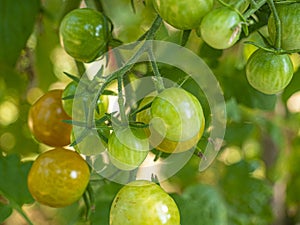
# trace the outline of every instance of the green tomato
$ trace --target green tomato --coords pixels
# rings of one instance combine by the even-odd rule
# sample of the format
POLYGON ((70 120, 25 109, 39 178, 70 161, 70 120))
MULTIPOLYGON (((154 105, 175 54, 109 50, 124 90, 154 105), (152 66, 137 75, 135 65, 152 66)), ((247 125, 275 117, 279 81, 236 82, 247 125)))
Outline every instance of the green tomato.
MULTIPOLYGON (((300 18, 300 3, 292 3, 288 4, 280 4, 276 5, 277 12, 280 20, 281 22, 281 42, 282 46, 281 47, 286 50, 299 49, 300 49, 300 28, 299 24, 300 18)), ((268 28, 271 40, 275 43, 276 32, 274 15, 272 13, 269 18, 268 24, 268 28)))
POLYGON ((105 17, 99 12, 89 8, 82 8, 80 9, 76 9, 67 14, 63 19, 60 25, 60 37, 62 45, 67 53, 74 58, 79 61, 86 62, 90 62, 94 60, 105 52, 107 45, 108 41, 109 25, 105 17))
POLYGON ((275 94, 281 91, 288 85, 292 78, 293 74, 293 65, 288 55, 286 54, 281 55, 270 52, 260 49, 251 55, 247 63, 246 68, 246 72, 247 78, 251 86, 263 93, 268 94, 275 94))
POLYGON ((199 26, 202 18, 212 9, 213 5, 213 0, 157 0, 153 0, 153 4, 156 10, 161 17, 168 23, 174 27, 183 30, 187 30, 195 28, 199 26))
POLYGON ((123 187, 117 194, 112 204, 110 212, 110 225, 180 225, 180 216, 178 208, 174 201, 161 187, 156 184, 149 181, 138 180, 130 183, 123 187))
MULTIPOLYGON (((202 116, 202 121, 200 129, 198 133, 193 137, 187 140, 183 141, 172 141, 166 138, 161 137, 158 132, 152 129, 146 128, 145 129, 146 134, 149 136, 149 140, 150 144, 158 150, 168 153, 178 153, 190 150, 190 149, 196 145, 202 136, 205 126, 205 119, 203 115, 202 116), (156 142, 161 141, 158 143, 156 142)), ((136 119, 138 122, 142 122, 146 124, 150 124, 151 122, 151 113, 150 108, 148 108, 136 114, 136 119)), ((154 96, 146 96, 141 102, 139 106, 139 108, 141 108, 154 100, 154 96)))
POLYGON ((174 87, 166 89, 157 95, 154 99, 150 108, 151 116, 152 119, 150 125, 150 129, 154 129, 160 136, 165 138, 171 141, 179 142, 188 140, 196 136, 199 132, 201 128, 203 121, 203 113, 201 105, 196 97, 191 94, 183 89, 174 87))
MULTIPOLYGON (((84 98, 82 97, 78 97, 81 98, 80 101, 77 101, 76 109, 73 112, 73 106, 74 98, 67 99, 63 99, 62 102, 63 107, 66 113, 71 117, 74 116, 71 114, 76 113, 76 118, 84 118, 84 103, 83 105, 84 98), (81 101, 82 98, 82 103, 81 101)), ((95 110, 95 119, 100 119, 107 111, 109 102, 108 100, 108 96, 106 95, 101 95, 98 101, 98 109, 100 110, 95 110)), ((78 85, 76 81, 71 81, 65 88, 63 92, 62 97, 63 98, 70 96, 75 96, 78 85)))
POLYGON ((120 128, 115 130, 110 136, 108 140, 108 153, 111 161, 114 166, 122 170, 132 170, 140 166, 147 156, 149 151, 149 144, 148 139, 143 129, 133 128, 126 127, 128 128, 120 128))
POLYGON ((201 24, 197 32, 200 37, 209 45, 214 48, 219 49, 224 49, 228 48, 232 46, 239 40, 241 29, 240 22, 241 24, 241 19, 237 12, 225 7, 220 7, 222 8, 217 8, 208 13, 202 20, 201 24))

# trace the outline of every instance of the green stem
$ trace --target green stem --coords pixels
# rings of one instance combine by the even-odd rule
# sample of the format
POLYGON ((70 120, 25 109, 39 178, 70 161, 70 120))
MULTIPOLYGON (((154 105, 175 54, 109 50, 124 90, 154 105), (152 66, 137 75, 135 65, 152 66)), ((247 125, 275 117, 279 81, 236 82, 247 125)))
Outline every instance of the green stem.
POLYGON ((162 22, 162 18, 159 16, 157 16, 148 32, 147 33, 145 37, 146 40, 149 40, 154 38, 155 34, 160 26, 162 22))
POLYGON ((75 63, 76 61, 76 66, 79 74, 79 78, 80 77, 84 74, 86 69, 85 68, 85 67, 83 63, 76 60, 75 63))
POLYGON ((275 48, 279 50, 280 50, 281 46, 281 22, 279 17, 274 3, 273 0, 267 0, 269 6, 274 17, 275 23, 276 34, 275 39, 275 48))
POLYGON ((118 85, 118 101, 120 113, 121 118, 121 122, 124 123, 128 122, 127 119, 124 106, 124 102, 123 89, 123 74, 121 74, 117 77, 118 85))
POLYGON ((22 214, 22 216, 26 221, 29 225, 34 225, 23 210, 18 204, 13 204, 13 208, 18 211, 18 214, 19 212, 21 216, 22 214))
MULTIPOLYGON (((108 76, 104 78, 103 83, 101 81, 100 86, 100 87, 97 91, 96 95, 92 102, 92 105, 96 106, 98 100, 101 95, 108 84, 119 77, 120 76, 122 76, 127 72, 133 67, 135 62, 139 59, 144 52, 148 50, 148 45, 144 43, 142 45, 132 57, 128 60, 126 64, 117 71, 114 72, 108 76)), ((158 16, 157 16, 147 34, 145 37, 146 41, 152 39, 159 28, 162 22, 162 19, 158 16)), ((88 119, 87 123, 90 128, 93 124, 94 116, 93 110, 89 110, 88 119)), ((94 85, 93 83, 92 86, 94 85)))
POLYGON ((252 0, 251 3, 251 8, 244 13, 243 16, 246 20, 248 18, 253 14, 264 5, 267 1, 268 0, 262 0, 256 3, 254 0, 252 0))
POLYGON ((156 62, 155 57, 153 53, 152 46, 151 47, 148 51, 148 54, 153 71, 154 75, 153 80, 156 88, 159 93, 165 89, 162 77, 160 73, 156 62))

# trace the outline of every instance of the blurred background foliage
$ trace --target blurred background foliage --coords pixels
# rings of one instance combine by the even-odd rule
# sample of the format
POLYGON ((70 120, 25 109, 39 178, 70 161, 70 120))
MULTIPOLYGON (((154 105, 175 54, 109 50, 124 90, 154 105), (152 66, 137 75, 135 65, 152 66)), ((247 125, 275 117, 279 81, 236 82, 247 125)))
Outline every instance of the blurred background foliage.
MULTIPOLYGON (((289 86, 279 95, 265 95, 253 89, 246 80, 245 67, 246 60, 253 51, 255 47, 243 44, 246 39, 260 41, 255 29, 265 32, 264 27, 266 21, 262 19, 260 24, 254 24, 249 30, 253 33, 228 50, 215 50, 205 44, 192 32, 186 46, 200 56, 211 68, 223 89, 227 110, 227 128, 223 146, 215 162, 204 172, 198 173, 199 158, 195 156, 172 178, 161 184, 174 198, 180 209, 183 225, 195 224, 200 225, 265 225, 296 224, 300 223, 300 138, 299 134, 300 122, 300 87, 299 54, 292 55, 295 68, 295 75, 289 86)), ((85 218, 85 208, 82 200, 68 207, 61 209, 53 209, 34 202, 27 189, 26 178, 32 160, 39 153, 49 148, 34 141, 27 127, 27 116, 30 105, 45 92, 54 88, 64 88, 70 81, 62 72, 80 75, 78 63, 65 53, 59 42, 58 29, 60 21, 67 12, 80 6, 100 9, 110 18, 114 26, 113 35, 121 41, 127 43, 137 40, 149 27, 155 16, 154 10, 150 7, 146 8, 141 0, 134 1, 135 12, 129 0, 88 0, 84 1, 76 0, 0 0, 0 175, 0 223, 8 225, 28 224, 24 218, 28 218, 35 224, 87 224, 104 225, 108 224, 110 203, 121 186, 100 178, 97 174, 93 174, 91 183, 96 195, 96 204, 94 213, 89 217, 89 222, 85 218)), ((166 25, 161 27, 156 38, 180 44, 181 32, 166 25)), ((180 80, 182 73, 162 66, 165 76, 180 80)), ((262 11, 260 15, 263 19, 268 12, 262 11)))

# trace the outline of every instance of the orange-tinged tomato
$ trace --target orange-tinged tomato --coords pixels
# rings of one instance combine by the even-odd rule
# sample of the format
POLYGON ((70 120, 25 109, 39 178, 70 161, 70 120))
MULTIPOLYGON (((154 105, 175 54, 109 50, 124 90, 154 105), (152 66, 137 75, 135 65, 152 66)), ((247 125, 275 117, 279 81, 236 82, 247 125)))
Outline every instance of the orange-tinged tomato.
POLYGON ((56 148, 40 154, 31 167, 28 177, 28 188, 35 200, 42 204, 53 207, 64 207, 74 203, 82 196, 88 184, 90 176, 89 167, 85 161, 77 152, 61 148, 56 148))
POLYGON ((35 102, 32 106, 29 112, 29 116, 28 121, 30 130, 34 136, 38 141, 50 146, 57 147, 61 147, 70 144, 70 138, 72 127, 70 124, 63 122, 63 120, 70 120, 71 118, 66 113, 63 108, 61 98, 62 94, 62 90, 53 90, 48 92, 35 102))

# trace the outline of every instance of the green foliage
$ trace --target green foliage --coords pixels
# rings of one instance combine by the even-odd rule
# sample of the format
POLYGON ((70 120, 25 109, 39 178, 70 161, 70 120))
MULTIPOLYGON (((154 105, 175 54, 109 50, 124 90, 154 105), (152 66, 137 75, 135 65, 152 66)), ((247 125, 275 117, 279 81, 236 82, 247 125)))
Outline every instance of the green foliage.
POLYGON ((33 199, 30 194, 27 187, 27 175, 32 164, 32 162, 21 162, 19 156, 14 154, 15 155, 9 155, 5 157, 0 154, 0 174, 1 180, 6 181, 0 183, 0 191, 4 196, 6 198, 12 203, 21 206, 26 203, 32 203, 33 199))
POLYGON ((6 0, 0 0, 0 13, 1 17, 0 24, 0 40, 1 44, 0 57, 0 64, 7 64, 11 66, 15 65, 21 51, 26 45, 27 40, 32 32, 37 16, 38 11, 39 9, 40 1, 36 0, 25 1, 19 0, 14 1, 6 0))
POLYGON ((252 164, 245 161, 241 161, 237 163, 227 167, 225 171, 225 175, 221 178, 220 182, 220 186, 223 194, 226 201, 227 205, 229 224, 236 225, 260 225, 269 224, 272 220, 273 215, 271 210, 269 206, 272 194, 272 190, 270 185, 266 181, 257 179, 251 176, 251 172, 254 170, 252 164))
POLYGON ((227 225, 227 211, 225 203, 219 192, 213 186, 198 184, 199 185, 188 186, 181 195, 172 195, 176 203, 178 204, 181 215, 181 225, 188 225, 192 224, 197 225, 208 225, 206 224, 215 225, 227 225))

